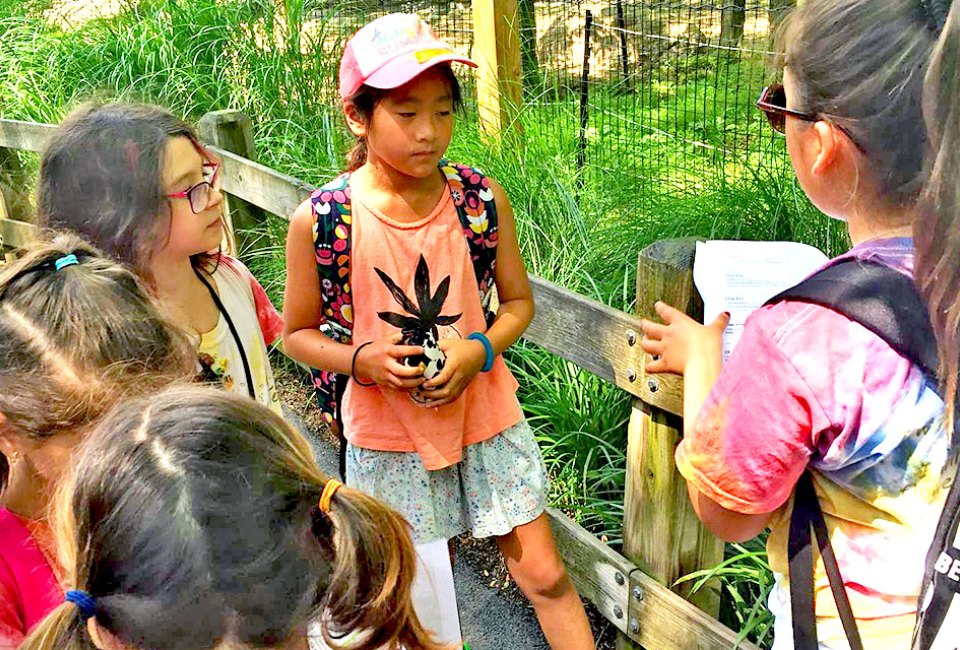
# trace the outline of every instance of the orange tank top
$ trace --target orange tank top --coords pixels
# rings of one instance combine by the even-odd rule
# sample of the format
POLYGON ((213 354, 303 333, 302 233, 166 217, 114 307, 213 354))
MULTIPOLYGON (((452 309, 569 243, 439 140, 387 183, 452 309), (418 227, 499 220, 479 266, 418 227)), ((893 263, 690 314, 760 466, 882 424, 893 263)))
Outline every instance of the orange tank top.
MULTIPOLYGON (((351 280, 354 309, 353 340, 357 344, 395 334, 400 330, 378 316, 379 311, 408 315, 374 269, 379 269, 397 285, 416 306, 418 300, 413 279, 421 254, 428 265, 431 296, 445 277, 450 277, 450 289, 440 312, 443 316, 462 314, 452 325, 438 326, 439 338, 464 338, 472 332, 486 330, 475 274, 461 225, 448 188, 429 216, 415 222, 400 223, 364 203, 357 193, 353 193, 351 268, 351 280)), ((408 392, 349 383, 342 401, 345 436, 354 446, 376 450, 418 453, 428 470, 441 469, 461 461, 463 447, 491 438, 521 421, 523 416, 516 394, 518 383, 500 356, 489 373, 479 373, 454 403, 439 407, 424 407, 414 402, 408 392)))

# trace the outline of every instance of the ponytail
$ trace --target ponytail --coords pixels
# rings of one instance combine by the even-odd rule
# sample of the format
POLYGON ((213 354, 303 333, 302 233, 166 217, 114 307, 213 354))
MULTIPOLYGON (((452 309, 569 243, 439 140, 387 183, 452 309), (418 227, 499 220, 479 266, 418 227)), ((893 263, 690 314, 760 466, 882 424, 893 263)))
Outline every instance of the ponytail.
POLYGON ((20 645, 18 650, 62 650, 73 649, 77 650, 94 647, 89 641, 85 631, 80 630, 85 627, 79 613, 77 606, 71 603, 64 602, 51 612, 37 625, 20 645), (85 644, 81 639, 87 640, 85 644))
MULTIPOLYGON (((325 603, 327 624, 336 632, 356 630, 370 631, 361 643, 348 646, 356 650, 373 650, 377 648, 401 646, 413 650, 440 650, 446 647, 432 640, 430 633, 423 628, 413 610, 411 595, 417 559, 407 523, 400 515, 364 493, 350 488, 341 488, 334 497, 330 517, 333 523, 334 543, 333 571, 325 603)), ((333 648, 340 647, 324 625, 324 639, 333 648)), ((322 544, 322 526, 315 526, 315 530, 322 544)))
POLYGON ((931 57, 924 82, 923 105, 929 145, 926 163, 926 182, 920 200, 914 232, 917 249, 916 279, 928 307, 939 350, 939 374, 947 407, 948 428, 951 432, 957 403, 958 377, 960 370, 960 193, 957 188, 960 183, 960 0, 929 0, 932 28, 943 27, 931 57))
POLYGON ((364 165, 367 159, 367 146, 365 137, 362 136, 357 138, 356 142, 347 154, 347 170, 351 172, 355 171, 364 165))

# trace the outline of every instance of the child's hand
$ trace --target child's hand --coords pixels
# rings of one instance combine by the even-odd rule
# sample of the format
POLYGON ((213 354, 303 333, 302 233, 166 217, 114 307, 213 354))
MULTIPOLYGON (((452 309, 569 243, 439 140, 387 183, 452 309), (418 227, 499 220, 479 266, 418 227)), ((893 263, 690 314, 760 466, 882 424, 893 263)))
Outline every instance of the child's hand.
POLYGON ((423 354, 423 347, 398 345, 402 337, 401 332, 391 336, 375 340, 362 348, 356 356, 355 375, 363 381, 372 381, 381 386, 398 390, 408 390, 422 385, 424 381, 421 368, 405 366, 400 362, 404 357, 423 354))
POLYGON ((654 356, 654 360, 646 365, 647 372, 684 374, 691 359, 699 355, 707 355, 719 357, 722 353, 722 334, 730 318, 729 313, 723 313, 709 325, 702 325, 678 310, 662 302, 656 302, 655 309, 665 324, 659 324, 645 319, 640 323, 644 334, 641 343, 641 349, 654 356))
POLYGON ((467 339, 443 339, 438 343, 446 358, 444 369, 435 377, 422 385, 420 391, 423 396, 429 398, 423 406, 432 408, 448 404, 458 399, 462 392, 483 367, 486 359, 486 350, 483 344, 478 341, 467 339))

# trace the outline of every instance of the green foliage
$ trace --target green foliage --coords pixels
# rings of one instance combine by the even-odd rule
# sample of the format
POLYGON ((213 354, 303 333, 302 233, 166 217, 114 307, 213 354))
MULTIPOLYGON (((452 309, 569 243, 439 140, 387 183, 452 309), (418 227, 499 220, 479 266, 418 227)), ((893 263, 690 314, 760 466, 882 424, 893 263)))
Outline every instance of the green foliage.
MULTIPOLYGON (((591 86, 591 126, 587 134, 587 168, 577 169, 579 99, 574 82, 528 88, 527 103, 519 117, 525 133, 523 146, 497 148, 482 142, 470 104, 459 120, 449 158, 479 165, 504 186, 512 200, 523 255, 531 272, 622 310, 633 309, 637 253, 655 240, 679 237, 805 240, 832 255, 847 246, 843 228, 817 213, 794 182, 783 144, 756 124, 750 87, 765 76, 759 61, 722 56, 646 63, 663 69, 662 82, 630 90, 623 81, 591 86)), ((331 10, 336 4, 295 0, 126 0, 116 16, 91 20, 76 28, 54 24, 45 17, 51 0, 0 0, 0 115, 8 118, 57 123, 74 105, 92 98, 154 101, 195 120, 208 111, 236 107, 252 116, 261 163, 318 185, 339 172, 349 142, 336 97, 336 70, 344 37, 369 16, 331 10), (311 18, 320 3, 327 9, 322 19, 311 18)), ((507 357, 520 382, 522 404, 536 432, 553 478, 552 501, 613 544, 620 544, 629 399, 624 392, 531 344, 519 343, 507 357)), ((700 583, 719 577, 725 588, 724 620, 762 642, 769 642, 769 614, 763 606, 772 581, 761 546, 730 546, 723 565, 685 578, 700 583)), ((285 220, 274 219, 249 235, 258 245, 244 256, 278 305, 283 297, 285 220)))

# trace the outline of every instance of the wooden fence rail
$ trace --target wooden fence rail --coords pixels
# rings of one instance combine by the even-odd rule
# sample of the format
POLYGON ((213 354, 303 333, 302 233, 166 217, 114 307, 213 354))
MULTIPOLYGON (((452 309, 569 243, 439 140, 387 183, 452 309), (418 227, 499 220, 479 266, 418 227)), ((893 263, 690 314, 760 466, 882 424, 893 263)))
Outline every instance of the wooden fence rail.
MULTIPOLYGON (((626 557, 620 555, 558 510, 548 509, 551 524, 570 574, 579 591, 622 633, 620 647, 653 650, 726 650, 731 648, 758 649, 716 620, 717 591, 702 592, 692 604, 669 588, 679 576, 720 562, 724 546, 701 529, 684 495, 678 496, 683 483, 672 464, 672 451, 679 438, 682 388, 678 380, 645 376, 644 355, 639 347, 639 318, 606 306, 540 278, 532 278, 538 313, 524 338, 620 387, 636 398, 628 436, 628 476, 624 528, 626 557)), ((314 186, 278 172, 227 149, 213 146, 213 152, 222 159, 223 186, 231 213, 250 208, 287 218, 314 186)), ((641 314, 651 314, 653 300, 662 298, 697 309, 690 279, 691 242, 660 243, 641 254, 638 306, 641 314)), ((201 120, 206 139, 254 155, 250 139, 236 136, 250 133, 247 117, 236 111, 217 111, 201 120), (231 137, 211 138, 220 127, 232 129, 231 137)), ((0 119, 0 150, 43 151, 55 126, 0 119)), ((37 235, 35 225, 5 217, 0 209, 0 233, 4 247, 21 248, 37 235)), ((0 188, 6 195, 13 189, 0 188)))

